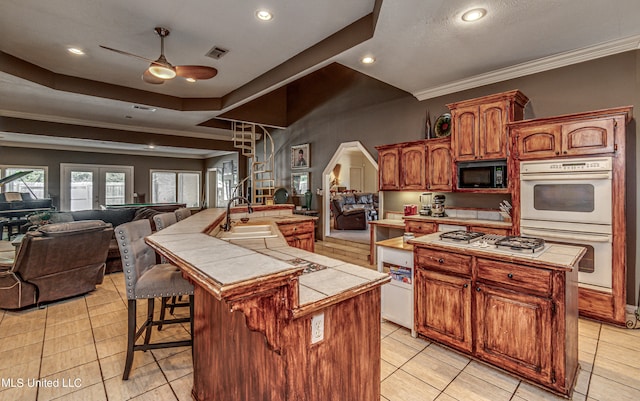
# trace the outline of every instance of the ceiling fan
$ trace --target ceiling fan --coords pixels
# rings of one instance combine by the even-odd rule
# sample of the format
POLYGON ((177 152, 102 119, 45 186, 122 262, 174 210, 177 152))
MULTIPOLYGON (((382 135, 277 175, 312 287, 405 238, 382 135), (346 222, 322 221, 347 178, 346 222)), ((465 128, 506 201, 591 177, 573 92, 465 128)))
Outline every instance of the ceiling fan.
POLYGON ((166 80, 172 79, 178 76, 183 77, 189 80, 203 80, 212 78, 217 75, 217 70, 213 67, 197 65, 181 65, 175 66, 168 62, 164 54, 164 38, 171 34, 168 29, 161 27, 156 27, 155 31, 159 36, 161 40, 161 52, 160 57, 156 60, 152 60, 135 54, 101 45, 99 47, 124 55, 138 58, 150 62, 149 67, 143 72, 142 77, 143 81, 150 84, 162 84, 166 80))

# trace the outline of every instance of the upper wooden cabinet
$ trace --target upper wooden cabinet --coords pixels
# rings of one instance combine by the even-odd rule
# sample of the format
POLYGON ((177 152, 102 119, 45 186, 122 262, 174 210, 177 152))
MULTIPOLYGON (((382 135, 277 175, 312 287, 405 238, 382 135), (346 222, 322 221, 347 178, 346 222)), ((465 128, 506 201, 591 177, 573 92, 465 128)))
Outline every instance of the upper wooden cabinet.
POLYGON ((519 123, 510 124, 509 129, 514 142, 513 156, 520 160, 546 158, 558 156, 577 156, 599 154, 614 153, 616 149, 615 138, 615 133, 619 126, 624 128, 624 116, 588 114, 567 119, 567 116, 545 119, 522 121, 523 125, 519 123))
POLYGON ((377 147, 378 153, 379 185, 379 190, 400 190, 400 147, 396 145, 391 146, 377 147))
POLYGON ((452 117, 452 134, 451 145, 454 161, 466 161, 504 159, 508 157, 507 123, 523 119, 524 113, 524 107, 528 101, 528 97, 516 90, 449 104, 448 104, 452 117))
POLYGON ((451 144, 448 138, 443 139, 429 140, 427 146, 427 189, 431 191, 436 191, 449 192, 453 190, 453 165, 451 155, 451 144))
POLYGON ((453 187, 452 181, 453 175, 450 142, 450 138, 440 138, 375 147, 378 151, 379 190, 408 190, 417 191, 424 190, 451 191, 453 187))

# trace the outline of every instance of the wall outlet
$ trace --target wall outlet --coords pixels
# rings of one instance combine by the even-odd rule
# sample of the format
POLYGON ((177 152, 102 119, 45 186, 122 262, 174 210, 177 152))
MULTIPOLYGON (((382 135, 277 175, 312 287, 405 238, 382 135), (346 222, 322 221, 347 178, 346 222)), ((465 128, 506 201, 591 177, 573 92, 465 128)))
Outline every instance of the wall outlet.
POLYGON ((321 314, 314 315, 311 320, 311 344, 318 343, 324 339, 324 313, 319 313, 321 314))

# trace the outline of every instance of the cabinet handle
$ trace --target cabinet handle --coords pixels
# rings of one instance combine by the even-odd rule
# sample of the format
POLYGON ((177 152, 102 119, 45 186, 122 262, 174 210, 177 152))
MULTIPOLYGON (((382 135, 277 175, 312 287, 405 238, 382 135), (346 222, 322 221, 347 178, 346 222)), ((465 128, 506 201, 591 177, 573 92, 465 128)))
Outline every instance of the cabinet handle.
POLYGON ((464 284, 463 287, 464 288, 468 288, 468 284, 464 284))
POLYGON ((514 274, 510 273, 508 275, 507 273, 507 277, 510 279, 513 279, 513 275, 514 274))
POLYGON ((480 287, 476 287, 476 291, 479 292, 481 291, 481 288, 480 287))
POLYGON ((445 259, 442 258, 438 259, 438 262, 441 264, 445 263, 444 262, 444 260, 445 259))
POLYGON ((555 153, 556 155, 560 155, 558 154, 561 152, 557 151, 555 153))
POLYGON ((568 152, 566 150, 562 153, 567 154, 568 152))

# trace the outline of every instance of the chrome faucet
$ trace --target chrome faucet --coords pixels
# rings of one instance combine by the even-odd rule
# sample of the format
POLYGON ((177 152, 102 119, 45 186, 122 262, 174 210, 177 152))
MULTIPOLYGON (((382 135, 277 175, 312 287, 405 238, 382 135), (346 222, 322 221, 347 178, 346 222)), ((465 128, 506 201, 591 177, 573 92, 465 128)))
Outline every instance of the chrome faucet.
POLYGON ((248 213, 253 213, 253 209, 250 202, 246 197, 240 196, 235 196, 228 201, 226 216, 226 223, 220 226, 225 231, 230 231, 231 227, 231 223, 230 210, 231 204, 236 200, 243 200, 247 202, 247 205, 248 213))

